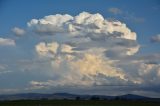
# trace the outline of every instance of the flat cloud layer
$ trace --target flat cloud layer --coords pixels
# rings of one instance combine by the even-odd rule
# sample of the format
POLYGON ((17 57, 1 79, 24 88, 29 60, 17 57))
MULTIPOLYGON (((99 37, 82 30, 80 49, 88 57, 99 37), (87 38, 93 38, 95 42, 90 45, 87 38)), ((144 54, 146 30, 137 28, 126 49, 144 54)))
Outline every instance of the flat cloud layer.
POLYGON ((155 36, 152 36, 151 38, 151 42, 160 42, 160 34, 159 34, 155 36))
POLYGON ((11 39, 4 38, 0 38, 0 46, 15 46, 15 41, 11 39))
POLYGON ((118 8, 113 7, 108 9, 109 12, 115 14, 113 15, 122 14, 122 10, 118 8))

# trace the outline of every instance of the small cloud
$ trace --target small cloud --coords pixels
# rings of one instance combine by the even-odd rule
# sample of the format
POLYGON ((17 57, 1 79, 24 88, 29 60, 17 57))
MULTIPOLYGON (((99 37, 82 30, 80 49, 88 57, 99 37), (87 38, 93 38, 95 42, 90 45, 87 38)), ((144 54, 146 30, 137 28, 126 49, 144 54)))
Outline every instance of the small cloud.
POLYGON ((132 22, 138 23, 142 23, 146 20, 145 19, 141 17, 137 17, 132 15, 128 15, 124 17, 124 19, 129 20, 133 21, 132 22))
POLYGON ((123 18, 130 21, 137 23, 141 23, 145 22, 145 19, 143 17, 139 17, 134 14, 135 13, 126 12, 125 11, 124 16, 123 18))
POLYGON ((25 30, 22 29, 17 27, 14 27, 12 30, 13 33, 17 36, 21 36, 25 34, 25 30))
POLYGON ((0 38, 0 46, 15 46, 16 45, 14 40, 10 39, 2 38, 0 38))
POLYGON ((144 18, 140 17, 135 17, 134 16, 133 21, 138 23, 142 23, 146 20, 144 18))
POLYGON ((0 71, 0 74, 4 74, 12 72, 13 71, 8 70, 6 71, 0 71))
POLYGON ((6 66, 2 64, 0 64, 0 70, 5 70, 6 68, 6 66))
POLYGON ((112 7, 113 8, 109 8, 108 11, 113 14, 115 15, 122 14, 122 10, 118 8, 112 7))
POLYGON ((158 11, 160 9, 160 5, 156 5, 152 7, 153 10, 158 11))
POLYGON ((9 93, 7 94, 11 93, 15 93, 19 91, 19 89, 11 88, 3 88, 5 89, 0 89, 0 92, 4 94, 9 93))
POLYGON ((114 7, 112 7, 108 9, 108 13, 109 12, 115 15, 122 15, 122 16, 124 19, 132 21, 138 23, 142 23, 146 20, 142 17, 138 17, 134 15, 134 14, 129 12, 129 13, 126 11, 122 11, 121 9, 114 7))
POLYGON ((156 43, 156 42, 160 43, 160 34, 159 34, 155 36, 152 36, 150 40, 152 43, 156 43))

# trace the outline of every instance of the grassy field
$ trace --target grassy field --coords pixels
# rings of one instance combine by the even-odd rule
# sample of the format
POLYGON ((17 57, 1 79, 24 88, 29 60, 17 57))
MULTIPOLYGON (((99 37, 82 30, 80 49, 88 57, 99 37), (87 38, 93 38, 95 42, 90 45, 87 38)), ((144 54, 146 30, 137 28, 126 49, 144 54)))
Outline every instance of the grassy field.
POLYGON ((149 102, 137 101, 110 101, 101 100, 97 101, 89 100, 76 100, 78 101, 74 100, 20 100, 18 101, 6 101, 0 102, 0 106, 160 106, 160 103, 149 102))

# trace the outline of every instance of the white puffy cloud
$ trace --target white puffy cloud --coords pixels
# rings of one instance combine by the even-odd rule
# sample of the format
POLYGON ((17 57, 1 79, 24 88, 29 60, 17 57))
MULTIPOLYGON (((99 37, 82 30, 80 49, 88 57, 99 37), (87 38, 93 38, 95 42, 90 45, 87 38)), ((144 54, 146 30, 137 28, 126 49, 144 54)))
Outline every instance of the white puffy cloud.
POLYGON ((69 15, 65 14, 65 15, 58 14, 56 15, 45 16, 43 19, 36 20, 38 19, 32 19, 29 23, 28 21, 28 26, 30 27, 36 32, 40 34, 40 33, 44 33, 53 34, 59 32, 63 32, 64 30, 64 23, 66 23, 66 22, 71 20, 72 18, 73 20, 73 17, 69 15))
POLYGON ((138 71, 139 75, 141 76, 144 83, 147 84, 149 83, 154 84, 158 84, 159 86, 160 82, 159 84, 160 77, 159 74, 160 64, 146 64, 142 63, 141 62, 140 67, 138 71))
POLYGON ((5 38, 0 38, 0 46, 15 46, 16 45, 14 40, 5 38))
POLYGON ((153 89, 155 85, 159 85, 160 84, 159 81, 160 77, 159 76, 159 71, 160 67, 159 56, 156 55, 156 58, 158 59, 154 59, 155 57, 155 55, 149 55, 147 56, 142 57, 144 56, 142 56, 134 57, 126 59, 121 59, 115 63, 119 68, 120 66, 123 71, 124 69, 124 72, 126 75, 128 79, 129 80, 135 83, 139 84, 139 86, 145 86, 143 85, 148 86, 153 85, 153 89))
POLYGON ((118 77, 124 80, 125 80, 125 74, 120 69, 116 69, 113 65, 112 67, 113 63, 111 63, 111 61, 106 60, 108 59, 103 59, 103 57, 92 54, 88 54, 86 53, 83 58, 78 60, 74 62, 72 62, 72 68, 74 68, 74 70, 79 70, 80 72, 80 74, 88 76, 89 75, 94 75, 92 76, 99 74, 99 73, 105 75, 107 77, 118 77))
POLYGON ((48 43, 42 42, 40 42, 37 46, 36 44, 36 48, 35 46, 37 52, 39 52, 37 53, 43 56, 48 55, 46 54, 50 54, 55 55, 57 52, 58 46, 59 46, 57 42, 48 43))
POLYGON ((25 34, 25 30, 22 29, 17 27, 14 27, 12 30, 13 33, 18 36, 21 36, 25 34))
MULTIPOLYGON (((105 57, 106 56, 102 56, 105 49, 99 48, 93 48, 85 50, 80 51, 76 51, 71 48, 74 48, 66 44, 57 44, 59 45, 58 50, 56 45, 56 50, 51 54, 48 53, 50 52, 47 46, 45 45, 54 44, 52 43, 47 44, 43 43, 41 43, 36 46, 37 53, 41 55, 41 56, 48 57, 52 57, 52 64, 51 62, 54 72, 53 70, 53 74, 55 74, 60 77, 55 81, 52 81, 52 86, 61 85, 61 86, 68 85, 84 85, 84 86, 88 85, 92 85, 96 83, 102 84, 106 83, 110 84, 111 83, 107 78, 107 77, 117 79, 121 79, 122 82, 127 82, 127 80, 125 77, 125 73, 120 68, 116 68, 114 65, 114 62, 113 62, 105 57), (97 81, 95 81, 95 77, 99 75, 100 74, 105 75, 106 79, 104 78, 107 82, 103 81, 105 82, 98 81, 102 79, 97 79, 97 81)), ((53 46, 49 49, 55 49, 55 47, 53 46)), ((46 83, 45 81, 43 84, 46 83)))
POLYGON ((72 47, 71 46, 66 44, 62 44, 61 47, 61 52, 66 53, 72 53, 74 51, 72 49, 74 48, 72 47))
MULTIPOLYGON (((136 33, 131 31, 126 25, 127 24, 122 23, 119 21, 109 21, 103 18, 103 16, 97 13, 98 14, 91 14, 87 12, 83 12, 78 15, 74 17, 71 16, 66 14, 67 15, 59 15, 61 14, 47 16, 42 19, 33 19, 29 22, 28 23, 28 27, 32 29, 34 31, 39 33, 52 34, 61 33, 63 32, 68 33, 73 36, 79 36, 77 35, 85 36, 89 34, 90 36, 87 37, 94 37, 91 33, 96 33, 93 35, 98 35, 102 34, 106 37, 112 37, 128 39, 132 40, 136 40, 136 33), (119 33, 120 34, 115 34, 115 33, 119 33)), ((96 36, 97 38, 102 37, 100 36, 96 36)))

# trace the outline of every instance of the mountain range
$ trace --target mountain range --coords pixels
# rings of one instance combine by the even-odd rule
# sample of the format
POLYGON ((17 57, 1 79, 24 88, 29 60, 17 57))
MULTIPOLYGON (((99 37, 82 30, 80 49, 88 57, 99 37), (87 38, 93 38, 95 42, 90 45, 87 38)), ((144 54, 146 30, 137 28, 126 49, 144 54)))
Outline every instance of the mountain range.
POLYGON ((21 94, 16 94, 4 95, 0 95, 0 101, 9 100, 43 100, 41 99, 48 100, 55 100, 53 99, 60 100, 65 100, 63 99, 72 100, 137 100, 152 101, 159 101, 160 103, 160 98, 152 98, 138 95, 130 94, 115 96, 98 95, 80 95, 76 94, 64 93, 59 93, 49 94, 33 93, 19 93, 21 94))

